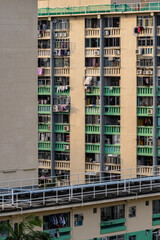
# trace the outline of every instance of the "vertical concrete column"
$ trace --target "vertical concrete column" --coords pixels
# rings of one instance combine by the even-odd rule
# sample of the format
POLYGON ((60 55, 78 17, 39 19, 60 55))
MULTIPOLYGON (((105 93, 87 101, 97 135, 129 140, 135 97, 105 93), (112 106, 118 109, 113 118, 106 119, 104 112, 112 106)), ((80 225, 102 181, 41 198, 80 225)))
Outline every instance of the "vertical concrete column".
POLYGON ((85 17, 72 17, 70 20, 70 78, 70 99, 71 103, 70 122, 70 166, 71 180, 76 182, 77 178, 74 178, 73 174, 78 174, 82 173, 79 179, 82 183, 84 179, 85 167, 85 92, 84 88, 85 72, 85 17))
POLYGON ((103 35, 104 27, 104 21, 102 15, 100 18, 100 166, 101 176, 103 176, 104 166, 104 33, 103 35))
POLYGON ((122 172, 126 177, 130 177, 130 173, 132 174, 132 178, 136 176, 137 159, 137 86, 136 63, 136 57, 137 39, 135 35, 134 37, 133 30, 137 23, 137 15, 132 15, 128 16, 123 14, 121 17, 121 40, 120 38, 121 46, 121 77, 120 81, 121 93, 120 102, 121 110, 120 108, 121 114, 121 132, 120 141, 121 163, 121 169, 128 169, 132 168, 132 170, 127 170, 122 172))
POLYGON ((154 13, 153 20, 153 171, 154 175, 156 174, 157 156, 157 15, 158 14, 154 13))

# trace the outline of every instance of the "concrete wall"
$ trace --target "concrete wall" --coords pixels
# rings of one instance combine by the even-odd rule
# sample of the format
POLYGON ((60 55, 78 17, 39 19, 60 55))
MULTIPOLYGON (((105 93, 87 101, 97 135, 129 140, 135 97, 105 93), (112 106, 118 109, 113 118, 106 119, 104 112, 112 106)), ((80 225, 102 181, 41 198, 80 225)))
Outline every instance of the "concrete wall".
MULTIPOLYGON (((133 30, 136 25, 136 15, 132 15, 128 16, 124 14, 121 18, 121 76, 121 81, 120 85, 121 89, 121 99, 120 97, 121 105, 121 134, 120 138, 121 152, 121 168, 124 169, 132 168, 136 168, 136 162, 137 152, 136 148, 137 144, 137 95, 136 64, 136 42, 137 40, 133 33, 133 30)), ((126 171, 124 174, 128 174, 126 171)), ((131 172, 134 174, 134 171, 131 172)))
POLYGON ((1 9, 0 10, 0 60, 0 76, 1 80, 0 95, 0 109, 1 113, 0 122, 0 180, 5 180, 21 178, 29 178, 37 176, 37 0, 4 0, 6 1, 0 0, 1 9), (10 170, 13 169, 16 171, 8 173, 3 173, 3 170, 10 170))
POLYGON ((70 34, 70 43, 71 47, 70 64, 70 91, 71 103, 70 124, 70 174, 85 173, 85 92, 84 88, 85 70, 85 19, 80 17, 77 18, 70 18, 70 25, 71 29, 70 34))
POLYGON ((38 8, 44 8, 48 7, 53 8, 58 7, 62 7, 77 6, 77 7, 79 6, 96 5, 105 4, 109 4, 112 2, 109 0, 91 0, 93 1, 87 0, 71 0, 67 1, 61 0, 54 1, 56 0, 38 0, 38 8))

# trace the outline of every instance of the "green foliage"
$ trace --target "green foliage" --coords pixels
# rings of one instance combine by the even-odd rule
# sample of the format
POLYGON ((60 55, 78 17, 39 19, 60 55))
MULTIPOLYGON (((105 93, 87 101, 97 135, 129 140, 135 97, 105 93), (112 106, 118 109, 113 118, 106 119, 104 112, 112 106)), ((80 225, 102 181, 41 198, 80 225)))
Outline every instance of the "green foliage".
POLYGON ((41 231, 34 230, 35 227, 41 227, 42 225, 42 221, 38 216, 34 216, 30 215, 26 217, 25 217, 22 222, 18 223, 17 222, 17 227, 14 229, 11 224, 7 221, 0 224, 0 232, 1 234, 5 234, 7 235, 6 240, 51 240, 50 234, 49 233, 45 233, 41 231))

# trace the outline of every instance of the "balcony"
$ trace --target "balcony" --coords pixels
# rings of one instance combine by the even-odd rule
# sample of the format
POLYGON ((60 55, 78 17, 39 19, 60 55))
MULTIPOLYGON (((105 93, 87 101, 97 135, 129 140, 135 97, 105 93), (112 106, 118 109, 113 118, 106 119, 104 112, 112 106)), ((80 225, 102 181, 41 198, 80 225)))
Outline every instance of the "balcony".
POLYGON ((51 151, 51 142, 46 142, 42 141, 44 142, 40 141, 38 143, 38 150, 42 150, 51 151))
POLYGON ((55 146, 54 150, 56 151, 69 152, 70 148, 70 146, 68 142, 55 142, 55 146))
POLYGON ((100 163, 90 163, 86 162, 85 166, 86 164, 86 171, 91 172, 100 172, 100 163))
POLYGON ((153 147, 151 146, 145 146, 147 145, 143 146, 138 145, 137 148, 137 155, 142 156, 152 156, 153 154, 153 147))
POLYGON ((104 76, 120 76, 120 67, 104 67, 104 76))
POLYGON ((50 58, 50 49, 38 49, 38 58, 50 58))
POLYGON ((99 115, 100 113, 100 106, 86 106, 85 109, 85 114, 88 115, 99 115))
POLYGON ((38 89, 38 95, 50 95, 51 93, 51 86, 39 86, 38 89))
POLYGON ((56 67, 55 69, 54 67, 54 76, 69 76, 70 74, 70 68, 68 67, 63 67, 65 68, 60 67, 56 67))
POLYGON ((41 169, 51 169, 51 160, 38 160, 38 164, 39 164, 38 168, 41 169))
POLYGON ((96 57, 100 56, 100 48, 86 48, 85 51, 85 56, 88 57, 96 57))
POLYGON ((104 106, 104 115, 114 115, 119 116, 120 114, 120 106, 114 106, 106 105, 108 106, 104 106))
POLYGON ((138 127, 137 128, 137 135, 140 136, 153 136, 153 127, 151 126, 152 127, 144 126, 140 126, 138 127))
POLYGON ((100 68, 98 67, 86 67, 85 74, 87 76, 100 76, 100 68))
POLYGON ((87 96, 96 96, 100 95, 100 87, 98 86, 92 86, 88 88, 87 87, 85 94, 87 96))
POLYGON ((140 96, 138 97, 143 96, 153 96, 153 87, 137 87, 137 96, 140 96))
POLYGON ((51 105, 47 105, 46 103, 46 105, 42 104, 38 104, 38 113, 41 114, 51 114, 51 105))
POLYGON ((160 96, 160 87, 157 87, 157 96, 160 96))
POLYGON ((85 146, 85 152, 88 153, 100 153, 100 144, 90 143, 86 143, 85 146))
POLYGON ((120 47, 115 47, 107 48, 109 47, 105 48, 104 49, 104 57, 108 57, 108 56, 112 57, 116 57, 120 56, 121 52, 120 54, 120 47))
POLYGON ((59 124, 61 123, 56 123, 54 124, 55 130, 54 128, 56 134, 57 133, 66 133, 70 131, 70 127, 69 124, 63 123, 59 124))
POLYGON ((106 32, 106 31, 110 34, 103 37, 113 37, 121 35, 120 34, 120 28, 116 27, 112 27, 108 28, 104 28, 104 32, 106 32))
POLYGON ((123 219, 119 219, 107 221, 104 221, 100 223, 100 229, 101 227, 100 233, 103 234, 109 233, 122 231, 126 230, 126 226, 125 225, 126 220, 124 217, 123 219))
MULTIPOLYGON (((60 237, 56 238, 58 237, 52 238, 50 239, 58 240, 56 239, 63 240, 70 240, 71 238, 71 232, 70 234, 71 230, 71 227, 66 227, 64 228, 63 226, 62 228, 58 228, 59 233, 60 237)), ((50 230, 46 231, 43 231, 50 234, 50 230)))
POLYGON ((109 134, 113 135, 111 134, 119 135, 120 133, 120 126, 115 126, 117 125, 113 126, 115 125, 105 125, 104 128, 104 134, 109 134))
POLYGON ((100 125, 94 125, 90 124, 92 125, 86 125, 85 128, 85 133, 88 134, 100 134, 100 125))
POLYGON ((120 87, 115 86, 112 86, 108 87, 104 87, 104 96, 120 96, 120 87))
POLYGON ((43 123, 39 124, 38 125, 38 132, 51 132, 51 124, 43 123))
POLYGON ((157 156, 160 157, 160 147, 157 147, 157 156))
POLYGON ((107 172, 115 174, 120 174, 121 168, 120 164, 117 164, 105 163, 105 172, 107 172))
POLYGON ((153 174, 153 167, 151 166, 142 166, 138 165, 137 168, 137 175, 148 176, 152 176, 153 174))
POLYGON ((157 127, 157 136, 160 137, 160 127, 157 127))
POLYGON ((157 29, 157 35, 159 35, 160 37, 160 26, 158 26, 157 29))
POLYGON ((157 214, 153 214, 152 217, 152 226, 160 225, 160 213, 155 213, 157 214))
POLYGON ((105 154, 118 154, 119 156, 120 152, 120 145, 119 145, 105 144, 105 154))
POLYGON ((51 72, 50 67, 43 67, 42 70, 42 74, 38 75, 39 76, 50 76, 51 72))
POLYGON ((55 160, 55 170, 70 170, 70 162, 68 161, 61 161, 55 160))
POLYGON ((158 106, 157 109, 157 116, 159 116, 160 118, 160 106, 158 106))
POLYGON ((44 33, 44 34, 39 35, 38 38, 39 40, 44 39, 50 39, 50 34, 51 36, 50 32, 51 34, 50 30, 46 30, 44 33))
MULTIPOLYGON (((147 26, 149 27, 144 27, 146 28, 137 35, 140 36, 142 37, 143 36, 148 36, 153 35, 153 27, 151 26, 147 26)), ((157 27, 157 29, 158 29, 158 28, 157 27)), ((158 33, 158 32, 157 31, 157 33, 158 33)))
POLYGON ((69 86, 55 86, 54 90, 55 89, 54 95, 55 94, 56 96, 61 95, 69 95, 70 91, 69 86))
POLYGON ((137 107, 137 116, 149 116, 147 117, 152 116, 153 116, 153 107, 152 106, 148 107, 140 106, 142 107, 137 107))
POLYGON ((98 28, 89 28, 85 29, 85 37, 91 38, 89 37, 99 38, 100 36, 100 29, 98 28))

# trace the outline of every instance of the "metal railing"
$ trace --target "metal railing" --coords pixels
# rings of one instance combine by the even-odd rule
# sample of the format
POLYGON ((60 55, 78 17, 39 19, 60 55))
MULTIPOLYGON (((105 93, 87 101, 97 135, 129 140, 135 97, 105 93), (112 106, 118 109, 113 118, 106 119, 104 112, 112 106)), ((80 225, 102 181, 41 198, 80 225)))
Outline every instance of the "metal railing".
POLYGON ((38 16, 57 15, 61 15, 88 14, 93 13, 91 14, 104 13, 110 13, 129 12, 137 12, 141 11, 141 12, 159 11, 160 9, 160 2, 155 2, 157 3, 147 3, 145 6, 145 3, 138 3, 116 4, 96 5, 92 5, 75 7, 71 7, 57 8, 59 7, 53 8, 39 8, 38 11, 38 16))

